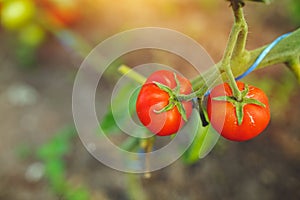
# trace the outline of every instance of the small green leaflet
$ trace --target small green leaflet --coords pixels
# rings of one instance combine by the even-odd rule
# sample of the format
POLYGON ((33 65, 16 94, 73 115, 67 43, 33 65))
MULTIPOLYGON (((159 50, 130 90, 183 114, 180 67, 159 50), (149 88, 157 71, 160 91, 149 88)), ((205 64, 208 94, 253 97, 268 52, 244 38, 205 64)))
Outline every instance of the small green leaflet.
POLYGON ((210 123, 208 126, 203 127, 202 124, 200 124, 196 135, 191 145, 184 154, 183 157, 183 161, 189 164, 192 164, 205 157, 213 148, 217 142, 217 141, 220 136, 212 127, 210 123))
POLYGON ((38 148, 36 153, 38 158, 44 161, 49 160, 56 158, 61 157, 69 152, 71 144, 70 145, 71 140, 76 134, 77 133, 75 128, 73 125, 66 127, 60 131, 47 143, 38 148))

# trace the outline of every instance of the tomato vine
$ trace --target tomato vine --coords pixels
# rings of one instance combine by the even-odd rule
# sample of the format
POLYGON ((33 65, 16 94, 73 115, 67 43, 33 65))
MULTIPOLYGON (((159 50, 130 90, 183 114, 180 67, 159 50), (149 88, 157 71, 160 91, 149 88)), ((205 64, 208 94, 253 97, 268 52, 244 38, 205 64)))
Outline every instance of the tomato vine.
MULTIPOLYGON (((300 28, 296 30, 279 37, 269 44, 253 50, 247 50, 246 45, 248 34, 248 26, 243 11, 244 1, 240 0, 229 0, 234 18, 234 23, 232 27, 224 54, 220 61, 205 72, 191 81, 194 92, 186 94, 175 94, 172 87, 170 90, 159 84, 155 86, 165 91, 177 101, 191 101, 196 99, 199 103, 197 107, 202 120, 202 125, 200 129, 206 129, 205 136, 210 135, 206 132, 211 129, 211 124, 215 129, 217 121, 211 116, 212 110, 207 113, 202 99, 209 95, 208 90, 215 85, 220 73, 223 81, 228 83, 229 92, 225 95, 209 97, 210 105, 214 104, 227 105, 231 105, 231 108, 235 110, 231 116, 231 125, 238 134, 234 136, 231 136, 227 128, 225 132, 221 129, 217 131, 226 138, 236 141, 244 141, 253 138, 264 130, 268 124, 270 117, 268 101, 266 97, 261 90, 243 83, 238 83, 235 81, 243 78, 254 70, 260 69, 274 64, 283 63, 287 65, 295 75, 300 84, 300 28), (258 119, 259 128, 251 128, 251 131, 246 131, 245 126, 258 121, 254 118, 258 119), (250 94, 253 90, 258 91, 263 98, 253 98, 250 94), (260 114, 256 115, 253 111, 253 109, 265 114, 260 114), (244 130, 248 134, 241 135, 244 130), (247 113, 246 117, 244 113, 245 109, 247 113), (251 115, 248 111, 251 110, 251 115)), ((144 85, 146 78, 135 72, 123 64, 119 69, 120 72, 135 80, 144 85)), ((201 135, 203 131, 198 132, 196 138, 202 138, 200 144, 199 141, 191 146, 191 150, 186 153, 187 158, 192 158, 194 163, 195 157, 195 152, 203 147, 204 140, 201 135)), ((259 2, 269 3, 265 0, 255 0, 259 2)), ((227 113, 223 113, 226 119, 227 113)), ((169 110, 162 110, 167 112, 169 110)))

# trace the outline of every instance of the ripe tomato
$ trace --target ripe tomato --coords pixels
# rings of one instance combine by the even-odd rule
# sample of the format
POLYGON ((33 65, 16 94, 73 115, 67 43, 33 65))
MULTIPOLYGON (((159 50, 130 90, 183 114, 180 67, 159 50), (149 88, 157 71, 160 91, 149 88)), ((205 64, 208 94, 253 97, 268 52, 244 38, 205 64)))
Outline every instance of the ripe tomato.
MULTIPOLYGON (((177 106, 173 106, 170 110, 159 113, 157 111, 161 110, 167 106, 170 101, 176 101, 175 97, 170 97, 169 93, 168 93, 157 86, 154 82, 157 82, 169 87, 171 89, 175 89, 177 85, 175 77, 173 72, 164 70, 160 70, 155 72, 149 76, 145 83, 142 87, 138 96, 136 104, 136 108, 137 114, 142 124, 146 126, 150 131, 157 135, 161 136, 165 136, 177 133, 177 132, 185 123, 182 116, 179 111, 177 106)), ((192 87, 188 79, 178 74, 176 74, 177 79, 179 83, 180 87, 179 94, 190 94, 192 91, 192 87)), ((192 112, 192 101, 183 101, 181 102, 186 114, 186 117, 189 118, 192 112)))
MULTIPOLYGON (((208 98, 207 107, 208 116, 213 127, 224 137, 230 140, 237 141, 245 141, 250 139, 256 136, 262 132, 267 126, 270 120, 270 110, 269 106, 268 99, 264 92, 260 89, 250 85, 248 86, 249 90, 244 98, 253 99, 257 100, 266 106, 261 106, 254 104, 248 104, 244 105, 243 110, 244 114, 242 124, 238 125, 238 123, 235 106, 230 102, 226 101, 214 100, 215 97, 226 96, 230 97, 233 96, 231 89, 228 83, 224 83, 217 86, 212 90, 208 98)), ((238 87, 240 91, 244 90, 245 84, 241 82, 237 82, 238 87)))

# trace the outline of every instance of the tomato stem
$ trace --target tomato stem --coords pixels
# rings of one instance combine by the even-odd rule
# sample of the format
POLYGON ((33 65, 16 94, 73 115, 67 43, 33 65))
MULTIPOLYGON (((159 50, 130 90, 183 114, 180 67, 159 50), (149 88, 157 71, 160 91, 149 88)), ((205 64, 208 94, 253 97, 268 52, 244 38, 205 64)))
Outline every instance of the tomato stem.
POLYGON ((237 39, 236 46, 234 51, 234 55, 237 56, 244 54, 246 50, 245 49, 246 44, 247 40, 248 30, 248 26, 246 20, 245 20, 242 8, 241 7, 234 11, 235 15, 235 23, 238 23, 240 27, 240 31, 237 39))
MULTIPOLYGON (((261 69, 271 65, 282 63, 286 64, 292 70, 298 78, 300 84, 300 71, 299 69, 299 75, 296 74, 298 72, 293 70, 290 65, 291 59, 295 58, 299 59, 300 53, 300 27, 298 29, 290 33, 289 36, 282 39, 280 43, 276 44, 272 50, 261 60, 255 68, 255 70, 261 69)), ((255 49, 250 51, 244 50, 242 54, 238 57, 236 53, 234 53, 234 58, 230 65, 234 76, 238 77, 239 76, 253 66, 253 62, 254 64, 258 58, 274 41, 273 42, 264 46, 255 49)), ((222 60, 217 63, 204 72, 200 75, 196 77, 191 81, 194 91, 200 88, 205 87, 209 87, 215 84, 218 80, 220 76, 224 79, 226 79, 225 69, 221 68, 222 60)), ((238 41, 240 41, 242 37, 238 37, 238 41)), ((237 46, 235 52, 238 52, 237 46)), ((297 69, 296 65, 293 66, 297 69)))
POLYGON ((200 97, 204 95, 206 91, 205 89, 200 89, 196 91, 187 95, 183 94, 177 95, 177 100, 180 101, 190 101, 196 98, 200 97))
POLYGON ((203 98, 198 98, 197 101, 198 99, 198 104, 197 102, 196 107, 199 112, 200 118, 202 122, 202 126, 205 127, 209 125, 209 121, 206 110, 205 109, 203 105, 203 98))
POLYGON ((298 81, 299 84, 300 82, 300 57, 298 56, 295 57, 288 62, 287 63, 288 66, 292 71, 295 75, 298 81))
POLYGON ((153 137, 152 137, 145 139, 140 140, 140 146, 146 154, 144 155, 146 156, 145 159, 145 163, 146 169, 144 175, 145 178, 149 178, 151 177, 151 173, 149 171, 150 166, 149 159, 149 154, 147 154, 153 150, 154 143, 156 138, 155 137, 154 135, 153 137))
POLYGON ((236 101, 241 101, 242 99, 242 95, 240 90, 239 90, 234 77, 231 67, 231 62, 234 56, 238 56, 242 54, 245 50, 245 46, 247 34, 247 26, 243 13, 242 7, 242 3, 238 0, 231 0, 231 4, 234 15, 235 20, 233 25, 225 51, 221 62, 221 66, 220 66, 225 72, 229 81, 229 84, 232 90, 234 97, 238 100, 236 101))

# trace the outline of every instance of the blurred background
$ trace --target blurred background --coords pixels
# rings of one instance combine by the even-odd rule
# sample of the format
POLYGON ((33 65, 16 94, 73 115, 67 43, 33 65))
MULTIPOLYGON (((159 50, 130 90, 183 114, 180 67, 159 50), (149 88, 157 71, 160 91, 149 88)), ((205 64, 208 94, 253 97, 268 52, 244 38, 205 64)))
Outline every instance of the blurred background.
MULTIPOLYGON (((292 74, 284 65, 273 66, 253 73, 247 77, 246 81, 264 89, 270 98, 272 117, 270 125, 265 132, 258 137, 248 142, 236 143, 220 138, 216 146, 208 156, 191 165, 187 165, 179 160, 170 166, 155 172, 148 179, 140 175, 125 174, 106 167, 96 160, 85 150, 74 129, 71 106, 72 87, 76 72, 85 57, 93 47, 112 35, 128 29, 149 26, 165 27, 179 31, 198 41, 208 52, 216 63, 221 58, 233 20, 228 2, 221 0, 142 0, 109 1, 105 0, 0 0, 1 25, 0 30, 0 120, 1 133, 0 146, 0 200, 33 200, 37 199, 50 200, 62 199, 73 200, 111 200, 152 199, 193 200, 240 199, 249 200, 300 199, 300 127, 299 120, 300 114, 299 103, 300 93, 299 86, 292 74)), ((300 24, 300 2, 296 0, 288 0, 284 1, 274 0, 272 4, 246 3, 245 12, 249 27, 249 37, 247 48, 253 49, 271 42, 280 35, 298 28, 300 24)), ((157 55, 151 51, 146 54, 140 53, 123 58, 117 64, 124 63, 130 65, 155 61, 180 69, 185 67, 173 57, 169 59, 167 55, 157 55)), ((104 109, 108 106, 100 104, 104 109)), ((114 72, 107 76, 113 76, 114 72)))

